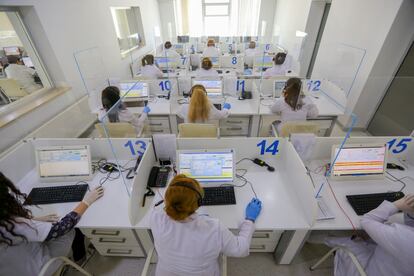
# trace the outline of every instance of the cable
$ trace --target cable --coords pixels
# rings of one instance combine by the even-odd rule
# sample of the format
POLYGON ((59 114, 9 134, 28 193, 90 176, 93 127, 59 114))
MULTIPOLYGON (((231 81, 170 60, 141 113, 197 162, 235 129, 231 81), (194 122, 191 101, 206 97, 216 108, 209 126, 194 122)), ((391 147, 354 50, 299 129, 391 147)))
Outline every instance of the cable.
POLYGON ((406 188, 406 183, 402 181, 402 180, 407 178, 413 180, 414 182, 414 178, 413 178, 409 176, 407 176, 400 178, 395 177, 395 176, 387 171, 385 172, 392 177, 394 178, 392 179, 388 178, 388 177, 386 178, 394 182, 399 182, 403 184, 402 188, 398 191, 401 192, 406 188))
POLYGON ((249 160, 253 162, 253 159, 247 158, 242 158, 242 159, 236 162, 236 165, 240 163, 245 160, 249 160))
POLYGON ((358 235, 357 230, 355 226, 350 218, 346 212, 342 207, 337 198, 335 193, 334 192, 328 179, 328 177, 326 177, 326 182, 327 182, 331 192, 336 202, 339 207, 350 223, 356 235, 358 235))

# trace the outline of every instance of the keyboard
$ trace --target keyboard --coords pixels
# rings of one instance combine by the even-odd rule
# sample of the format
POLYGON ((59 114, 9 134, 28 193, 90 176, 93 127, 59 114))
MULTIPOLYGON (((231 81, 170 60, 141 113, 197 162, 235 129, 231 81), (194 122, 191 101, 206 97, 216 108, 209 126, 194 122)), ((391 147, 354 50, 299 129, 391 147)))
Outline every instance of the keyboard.
POLYGON ((75 185, 59 186, 49 187, 33 188, 30 193, 25 203, 26 204, 31 204, 35 205, 48 204, 60 203, 75 202, 81 202, 88 188, 88 184, 78 184, 80 185, 75 185))
POLYGON ((392 202, 404 197, 404 192, 388 192, 386 193, 376 193, 368 194, 348 195, 346 196, 348 201, 351 205, 357 215, 363 215, 378 207, 381 203, 385 200, 392 202))
POLYGON ((204 197, 202 201, 202 205, 204 206, 219 205, 232 205, 236 204, 235 194, 234 191, 234 187, 232 186, 222 186, 220 187, 204 187, 204 197))

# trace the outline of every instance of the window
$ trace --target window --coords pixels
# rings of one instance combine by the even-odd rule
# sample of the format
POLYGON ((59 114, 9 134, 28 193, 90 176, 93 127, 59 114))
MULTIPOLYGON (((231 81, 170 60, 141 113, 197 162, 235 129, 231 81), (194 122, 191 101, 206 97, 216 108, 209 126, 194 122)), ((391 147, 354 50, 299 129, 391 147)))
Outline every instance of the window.
POLYGON ((12 103, 28 95, 52 86, 52 84, 40 59, 38 54, 17 10, 2 7, 0 14, 0 111, 5 108, 8 104, 12 103))
POLYGON ((118 42, 120 48, 120 52, 123 57, 130 52, 134 50, 145 46, 145 40, 142 21, 141 15, 139 7, 111 7, 111 11, 112 17, 114 24, 118 42))
POLYGON ((225 36, 229 34, 230 16, 230 0, 203 0, 202 5, 203 10, 204 28, 204 34, 209 35, 214 35, 225 36))

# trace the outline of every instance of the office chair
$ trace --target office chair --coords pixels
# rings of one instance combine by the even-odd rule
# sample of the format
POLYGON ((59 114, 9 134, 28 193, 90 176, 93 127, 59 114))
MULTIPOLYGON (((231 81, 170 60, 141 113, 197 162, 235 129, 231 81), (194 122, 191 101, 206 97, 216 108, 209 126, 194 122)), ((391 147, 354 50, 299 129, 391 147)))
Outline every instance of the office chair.
MULTIPOLYGON (((149 267, 154 253, 155 251, 155 247, 153 246, 148 252, 147 256, 143 269, 141 273, 141 276, 147 276, 149 271, 149 267)), ((221 255, 221 276, 227 276, 227 258, 225 255, 221 255)))
POLYGON ((356 267, 358 271, 361 276, 367 276, 367 275, 362 266, 355 255, 348 249, 346 247, 338 246, 333 248, 321 258, 318 262, 308 268, 312 271, 313 271, 321 264, 332 254, 339 250, 343 250, 349 256, 356 267))
POLYGON ((83 275, 90 276, 93 274, 89 273, 81 267, 66 257, 62 256, 59 257, 51 258, 42 268, 39 274, 39 276, 45 276, 47 271, 52 264, 56 261, 60 261, 63 262, 62 266, 68 265, 75 269, 83 275))
POLYGON ((215 138, 219 137, 219 133, 218 128, 215 124, 204 124, 188 123, 178 124, 179 132, 179 137, 182 138, 193 138, 200 137, 215 138))
POLYGON ((280 131, 281 132, 277 131, 277 126, 274 125, 276 124, 272 124, 273 131, 275 134, 276 132, 278 137, 289 137, 291 133, 312 133, 316 135, 318 134, 319 130, 319 125, 315 123, 307 121, 290 121, 292 122, 288 122, 284 123, 280 130, 280 131))
POLYGON ((105 124, 105 127, 108 133, 109 137, 114 138, 125 138, 140 137, 142 132, 137 135, 135 128, 130 124, 128 123, 124 123, 119 122, 115 123, 99 123, 95 124, 95 128, 97 129, 100 138, 106 138, 107 136, 103 124, 105 124))
POLYGON ((22 88, 20 86, 16 80, 12 79, 0 79, 0 86, 4 93, 8 98, 11 101, 19 100, 18 99, 28 95, 28 93, 22 88))

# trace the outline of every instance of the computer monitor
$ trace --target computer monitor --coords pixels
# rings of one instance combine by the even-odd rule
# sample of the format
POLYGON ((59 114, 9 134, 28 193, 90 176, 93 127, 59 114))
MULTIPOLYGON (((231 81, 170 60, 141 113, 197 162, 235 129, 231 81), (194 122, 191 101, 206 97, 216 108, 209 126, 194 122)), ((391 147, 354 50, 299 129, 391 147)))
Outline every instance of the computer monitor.
POLYGON ((174 44, 173 46, 175 50, 178 54, 183 55, 185 52, 185 48, 184 46, 186 45, 182 44, 174 44))
POLYGON ((30 57, 23 57, 22 60, 25 66, 28 67, 34 67, 34 66, 30 57))
POLYGON ((155 64, 161 69, 174 69, 178 67, 179 61, 177 58, 167 57, 155 57, 155 64))
POLYGON ((190 37, 188 36, 177 36, 177 42, 180 43, 189 43, 190 37))
POLYGON ((253 66, 255 68, 268 68, 272 67, 274 62, 273 61, 273 56, 263 55, 265 56, 261 55, 263 56, 256 56, 254 57, 253 66))
POLYGON ((88 145, 81 145, 77 146, 59 146, 39 147, 35 148, 37 169, 40 181, 43 182, 54 182, 63 181, 67 182, 72 181, 84 181, 92 179, 93 176, 90 149, 88 145))
POLYGON ((5 53, 6 56, 19 56, 20 54, 20 50, 18 46, 9 46, 7 47, 3 47, 3 49, 5 53))
POLYGON ((205 150, 181 150, 177 151, 177 155, 178 173, 193 178, 202 183, 212 183, 216 184, 221 183, 231 183, 234 181, 235 173, 235 159, 234 157, 235 153, 233 149, 208 150, 204 149, 205 150))
POLYGON ((332 153, 331 164, 334 164, 331 173, 331 178, 339 180, 354 179, 357 177, 367 179, 376 179, 385 177, 387 153, 387 144, 373 145, 365 145, 356 144, 352 145, 345 145, 340 151, 335 163, 334 162, 335 158, 341 146, 337 145, 333 146, 332 153))
POLYGON ((282 93, 285 88, 286 84, 286 80, 275 80, 274 83, 274 90, 273 97, 278 98, 276 97, 280 97, 282 93))
POLYGON ((145 100, 149 97, 148 84, 149 83, 142 82, 121 82, 120 84, 119 82, 120 90, 120 96, 125 98, 122 100, 127 101, 145 100))
POLYGON ((192 83, 193 86, 199 84, 197 85, 202 85, 205 87, 207 94, 208 97, 221 97, 223 92, 222 85, 223 87, 222 80, 196 80, 194 79, 192 83))
MULTIPOLYGON (((207 57, 211 60, 213 67, 214 68, 220 68, 220 61, 219 57, 207 57)), ((200 62, 200 67, 201 69, 201 64, 204 57, 201 57, 200 62)))

